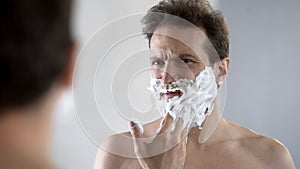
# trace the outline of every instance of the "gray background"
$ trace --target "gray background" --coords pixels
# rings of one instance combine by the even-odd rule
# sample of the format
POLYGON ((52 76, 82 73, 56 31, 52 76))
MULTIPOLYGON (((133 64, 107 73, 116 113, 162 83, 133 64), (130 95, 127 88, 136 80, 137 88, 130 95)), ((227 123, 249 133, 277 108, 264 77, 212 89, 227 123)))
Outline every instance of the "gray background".
MULTIPOLYGON (((300 57, 298 51, 300 47, 300 0, 291 0, 287 1, 281 0, 248 1, 244 0, 223 0, 213 2, 216 7, 222 11, 227 21, 230 30, 231 52, 230 51, 231 62, 229 75, 227 79, 227 102, 224 113, 225 118, 250 128, 261 134, 278 139, 287 146, 291 153, 297 166, 300 166, 300 146, 297 145, 300 141, 299 131, 300 127, 298 120, 300 118, 298 106, 300 91, 298 88, 300 81, 298 67, 300 64, 300 57)), ((93 168, 93 163, 97 150, 97 146, 90 141, 81 129, 76 117, 76 113, 71 109, 60 107, 55 116, 53 144, 53 159, 57 165, 64 169, 84 169, 93 168)), ((79 50, 92 34, 98 29, 110 21, 129 14, 140 12, 144 12, 157 1, 134 0, 120 1, 113 0, 109 1, 99 0, 77 0, 75 5, 74 16, 74 33, 78 42, 79 50)), ((68 104, 71 98, 69 92, 64 101, 68 104)))

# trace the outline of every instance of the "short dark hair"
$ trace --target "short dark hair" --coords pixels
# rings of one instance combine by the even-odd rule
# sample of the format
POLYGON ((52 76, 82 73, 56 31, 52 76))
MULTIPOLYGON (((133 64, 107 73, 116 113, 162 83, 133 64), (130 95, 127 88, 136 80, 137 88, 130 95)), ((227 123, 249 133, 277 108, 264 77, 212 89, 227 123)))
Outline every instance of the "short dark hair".
POLYGON ((175 16, 183 19, 198 27, 203 27, 209 40, 214 47, 218 54, 218 59, 209 60, 213 63, 218 60, 221 60, 229 56, 229 35, 224 17, 220 11, 214 10, 206 0, 162 0, 156 5, 151 8, 147 13, 142 20, 142 24, 144 25, 143 32, 146 36, 149 42, 149 48, 150 44, 151 38, 154 32, 160 24, 164 24, 166 15, 159 15, 156 13, 161 13, 175 16))
POLYGON ((72 42, 70 30, 70 26, 71 0, 3 0, 0 6, 0 19, 1 23, 0 30, 0 111, 7 108, 24 106, 37 100, 47 92, 59 77, 61 77, 66 68, 68 61, 69 52, 72 42))

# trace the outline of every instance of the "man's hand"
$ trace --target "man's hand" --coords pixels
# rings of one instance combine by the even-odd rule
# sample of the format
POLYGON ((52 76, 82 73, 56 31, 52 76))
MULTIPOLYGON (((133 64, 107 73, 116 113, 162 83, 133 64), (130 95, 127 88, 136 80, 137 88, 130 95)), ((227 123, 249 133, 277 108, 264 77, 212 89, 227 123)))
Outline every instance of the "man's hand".
POLYGON ((183 126, 183 120, 179 119, 175 125, 175 128, 171 131, 173 120, 171 116, 168 113, 162 121, 160 131, 154 137, 150 138, 142 138, 142 133, 141 133, 138 125, 131 120, 130 125, 131 133, 134 145, 134 150, 140 164, 143 169, 165 169, 169 168, 174 169, 182 169, 184 165, 186 156, 186 138, 188 133, 189 127, 189 123, 187 126, 183 126))

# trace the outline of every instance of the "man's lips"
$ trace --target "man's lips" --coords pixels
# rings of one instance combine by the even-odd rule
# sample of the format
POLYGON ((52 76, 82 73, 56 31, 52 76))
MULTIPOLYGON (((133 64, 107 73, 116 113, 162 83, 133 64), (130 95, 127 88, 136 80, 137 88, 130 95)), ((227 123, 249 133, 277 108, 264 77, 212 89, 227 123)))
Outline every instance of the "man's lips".
POLYGON ((162 96, 166 99, 170 99, 176 96, 181 96, 182 94, 183 93, 179 90, 175 90, 177 91, 171 92, 162 93, 162 96))

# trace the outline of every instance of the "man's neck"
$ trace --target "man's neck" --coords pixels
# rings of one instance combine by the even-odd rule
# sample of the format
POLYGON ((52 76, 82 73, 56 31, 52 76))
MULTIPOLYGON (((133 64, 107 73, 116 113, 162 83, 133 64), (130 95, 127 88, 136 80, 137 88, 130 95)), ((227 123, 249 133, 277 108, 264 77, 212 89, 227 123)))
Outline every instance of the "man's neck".
POLYGON ((224 140, 224 135, 226 135, 228 129, 228 125, 225 119, 223 119, 221 114, 217 111, 213 111, 207 118, 203 123, 200 130, 198 126, 191 129, 188 135, 188 139, 190 139, 190 141, 196 142, 200 144, 207 144, 224 140))

